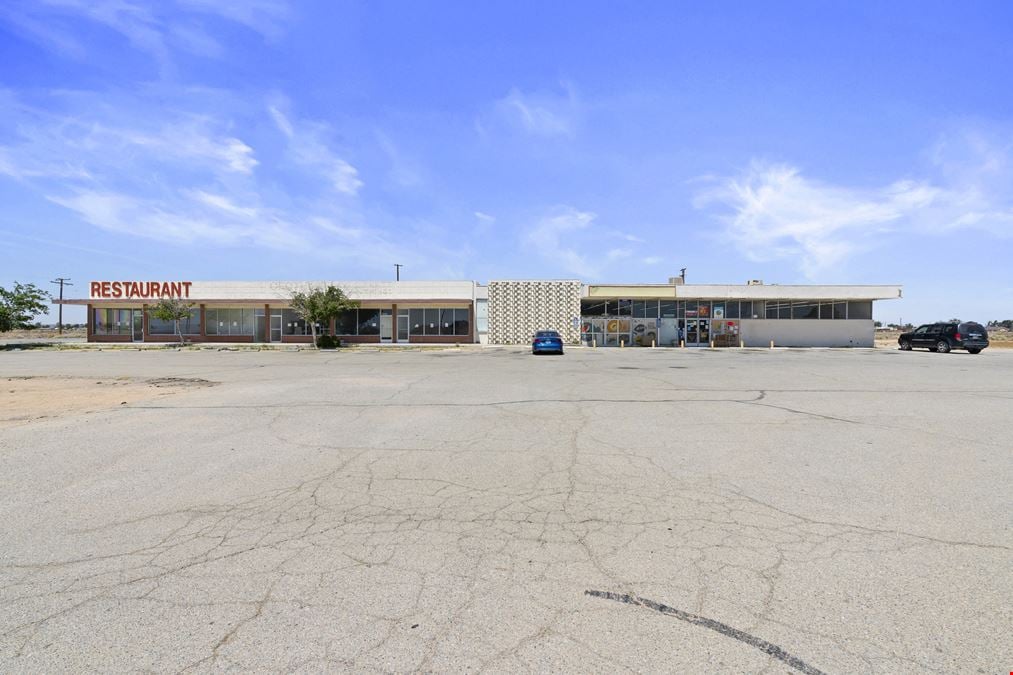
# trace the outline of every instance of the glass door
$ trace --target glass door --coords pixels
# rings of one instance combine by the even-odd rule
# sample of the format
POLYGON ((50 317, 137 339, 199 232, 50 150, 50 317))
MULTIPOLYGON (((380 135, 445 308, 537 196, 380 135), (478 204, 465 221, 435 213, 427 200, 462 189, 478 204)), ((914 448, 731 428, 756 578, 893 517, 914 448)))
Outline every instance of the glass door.
POLYGON ((694 319, 686 319, 685 342, 686 346, 697 346, 699 338, 698 327, 698 320, 694 319))
POLYGON ((409 314, 406 312, 399 312, 397 320, 397 342, 409 342, 409 314))
POLYGON ((698 327, 698 346, 709 346, 710 340, 710 320, 700 319, 698 327))
POLYGON ((272 314, 270 318, 271 333, 270 338, 270 342, 281 342, 282 336, 282 316, 279 312, 278 314, 272 314))
POLYGON ((143 331, 143 320, 144 322, 143 310, 135 309, 132 313, 132 338, 134 342, 142 342, 144 338, 143 331))
POLYGON ((391 342, 392 338, 392 310, 381 310, 380 323, 380 334, 381 342, 391 342))

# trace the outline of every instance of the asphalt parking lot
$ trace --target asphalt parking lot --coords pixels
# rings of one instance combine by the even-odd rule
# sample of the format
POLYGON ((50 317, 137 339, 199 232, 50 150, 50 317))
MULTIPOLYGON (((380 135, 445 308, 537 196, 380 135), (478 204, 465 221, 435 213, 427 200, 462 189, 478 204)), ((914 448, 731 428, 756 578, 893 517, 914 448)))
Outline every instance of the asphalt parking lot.
POLYGON ((0 381, 8 401, 45 401, 0 426, 0 663, 1 671, 429 671, 1006 673, 1013 665, 1013 351, 947 355, 889 350, 571 350, 561 358, 505 349, 324 353, 116 351, 0 353, 0 381), (61 386, 92 393, 61 405, 61 386), (121 402, 107 388, 124 386, 121 402))

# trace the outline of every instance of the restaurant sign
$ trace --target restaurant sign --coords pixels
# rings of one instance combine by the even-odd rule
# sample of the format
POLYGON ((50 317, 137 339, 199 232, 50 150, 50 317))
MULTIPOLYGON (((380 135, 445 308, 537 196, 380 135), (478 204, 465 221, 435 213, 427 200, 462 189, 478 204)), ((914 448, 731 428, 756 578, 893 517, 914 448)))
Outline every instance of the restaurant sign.
POLYGON ((90 286, 90 295, 93 299, 98 298, 124 298, 128 299, 135 298, 155 299, 166 298, 189 298, 192 282, 187 281, 177 282, 145 281, 91 281, 90 286))

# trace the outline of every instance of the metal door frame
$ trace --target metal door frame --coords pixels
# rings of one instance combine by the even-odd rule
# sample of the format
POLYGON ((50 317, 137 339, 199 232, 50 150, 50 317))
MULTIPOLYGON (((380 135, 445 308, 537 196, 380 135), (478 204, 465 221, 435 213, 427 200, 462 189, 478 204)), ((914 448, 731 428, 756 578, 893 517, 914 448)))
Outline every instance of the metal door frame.
POLYGON ((399 312, 397 319, 397 329, 396 327, 397 340, 400 344, 402 341, 406 343, 410 342, 410 322, 408 313, 403 314, 399 312), (402 340, 402 320, 404 325, 403 332, 404 336, 402 340))

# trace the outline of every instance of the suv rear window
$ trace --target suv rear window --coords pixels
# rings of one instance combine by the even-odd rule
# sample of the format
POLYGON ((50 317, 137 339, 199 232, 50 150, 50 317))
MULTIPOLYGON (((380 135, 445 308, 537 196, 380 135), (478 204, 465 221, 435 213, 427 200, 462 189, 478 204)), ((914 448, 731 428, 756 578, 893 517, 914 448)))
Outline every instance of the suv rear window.
POLYGON ((987 331, 982 325, 975 322, 966 322, 958 324, 957 331, 962 335, 971 335, 984 338, 987 337, 987 331))

